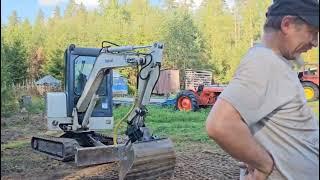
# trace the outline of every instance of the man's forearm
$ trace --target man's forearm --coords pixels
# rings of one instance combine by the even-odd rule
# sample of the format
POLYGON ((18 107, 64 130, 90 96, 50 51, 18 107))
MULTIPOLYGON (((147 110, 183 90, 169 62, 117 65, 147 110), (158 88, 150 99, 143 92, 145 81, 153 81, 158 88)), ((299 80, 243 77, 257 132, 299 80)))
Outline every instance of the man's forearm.
POLYGON ((215 137, 214 139, 221 147, 223 149, 232 156, 237 159, 244 162, 253 167, 261 171, 268 173, 272 168, 273 164, 273 160, 263 147, 256 142, 253 138, 247 126, 243 122, 243 125, 236 124, 232 124, 227 127, 222 128, 226 131, 222 133, 225 135, 215 137))
POLYGON ((239 113, 226 101, 222 99, 219 99, 211 111, 208 117, 206 126, 207 130, 209 136, 213 139, 228 153, 235 158, 246 163, 254 168, 267 173, 271 170, 273 165, 273 161, 268 152, 260 145, 256 142, 251 134, 249 129, 247 125, 243 122, 239 113))

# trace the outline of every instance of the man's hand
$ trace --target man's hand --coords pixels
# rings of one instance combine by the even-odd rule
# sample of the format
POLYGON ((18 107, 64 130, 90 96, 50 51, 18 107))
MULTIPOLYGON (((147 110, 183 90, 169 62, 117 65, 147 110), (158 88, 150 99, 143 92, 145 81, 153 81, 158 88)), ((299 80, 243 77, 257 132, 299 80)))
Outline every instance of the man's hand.
POLYGON ((256 171, 252 170, 249 176, 259 178, 259 177, 263 178, 264 173, 265 178, 269 175, 272 170, 274 163, 272 157, 253 137, 247 124, 243 121, 241 116, 239 112, 227 101, 223 99, 219 98, 215 103, 211 111, 210 112, 206 122, 206 129, 208 134, 210 138, 214 139, 217 144, 224 150, 233 157, 238 160, 249 164, 255 169, 259 169, 256 171), (260 172, 264 172, 262 175, 260 172))
POLYGON ((261 171, 260 171, 257 169, 255 169, 247 165, 246 165, 247 167, 247 171, 244 177, 245 180, 267 180, 268 176, 272 173, 272 169, 271 168, 270 173, 265 173, 261 171))
POLYGON ((244 165, 246 168, 246 172, 244 178, 246 180, 267 180, 267 179, 273 171, 274 169, 274 162, 273 158, 269 153, 271 160, 272 158, 272 165, 271 163, 269 167, 266 167, 269 169, 262 170, 264 171, 255 168, 247 164, 244 164, 244 165))

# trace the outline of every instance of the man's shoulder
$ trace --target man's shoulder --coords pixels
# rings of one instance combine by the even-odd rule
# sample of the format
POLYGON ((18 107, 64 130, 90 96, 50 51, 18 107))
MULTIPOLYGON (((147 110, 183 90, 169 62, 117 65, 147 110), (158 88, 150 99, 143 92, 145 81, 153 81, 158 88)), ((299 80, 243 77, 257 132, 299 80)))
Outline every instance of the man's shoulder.
POLYGON ((272 50, 264 47, 262 46, 257 45, 252 47, 248 50, 248 51, 245 57, 243 58, 255 58, 252 60, 257 60, 272 59, 279 58, 277 57, 276 57, 272 50))
POLYGON ((252 47, 251 47, 244 56, 241 61, 240 66, 245 66, 265 68, 277 66, 280 64, 277 64, 281 61, 279 57, 270 49, 269 49, 262 46, 256 45, 252 47))

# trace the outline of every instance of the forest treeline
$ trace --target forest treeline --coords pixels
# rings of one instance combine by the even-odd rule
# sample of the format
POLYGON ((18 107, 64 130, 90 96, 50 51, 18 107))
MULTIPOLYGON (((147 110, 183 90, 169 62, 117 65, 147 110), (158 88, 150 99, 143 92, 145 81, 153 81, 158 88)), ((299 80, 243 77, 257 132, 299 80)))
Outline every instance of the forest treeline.
MULTIPOLYGON (((147 45, 157 41, 163 42, 165 46, 163 68, 178 69, 200 69, 212 71, 215 82, 226 83, 230 80, 241 58, 251 45, 260 38, 267 8, 272 0, 235 0, 234 6, 230 8, 225 0, 204 0, 199 8, 192 9, 190 3, 178 3, 174 0, 164 0, 161 6, 152 5, 148 0, 100 0, 98 9, 88 11, 83 4, 76 4, 75 0, 70 0, 63 13, 57 5, 51 17, 45 18, 43 11, 39 10, 34 24, 27 19, 21 20, 18 13, 13 11, 6 24, 1 24, 1 93, 2 99, 1 104, 11 101, 10 90, 12 84, 22 83, 27 80, 34 81, 45 75, 49 74, 63 81, 63 57, 65 49, 71 44, 83 47, 101 47, 101 42, 105 40, 122 45, 147 45)), ((306 61, 317 62, 319 49, 315 49, 304 55, 306 61)), ((121 74, 128 77, 130 85, 134 85, 136 78, 129 69, 121 69, 121 74)))

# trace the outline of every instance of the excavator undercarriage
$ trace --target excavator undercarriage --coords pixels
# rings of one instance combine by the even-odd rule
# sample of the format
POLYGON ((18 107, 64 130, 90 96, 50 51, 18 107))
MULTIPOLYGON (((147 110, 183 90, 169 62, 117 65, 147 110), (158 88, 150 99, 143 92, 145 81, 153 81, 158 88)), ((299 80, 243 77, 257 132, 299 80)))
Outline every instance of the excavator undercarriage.
POLYGON ((95 133, 94 131, 82 132, 75 132, 69 131, 58 137, 46 136, 48 137, 42 136, 33 136, 31 140, 31 145, 33 150, 49 155, 51 158, 56 159, 62 161, 70 161, 75 159, 76 149, 82 147, 94 147, 104 145, 106 146, 113 145, 113 138, 105 136, 101 134, 95 133))

